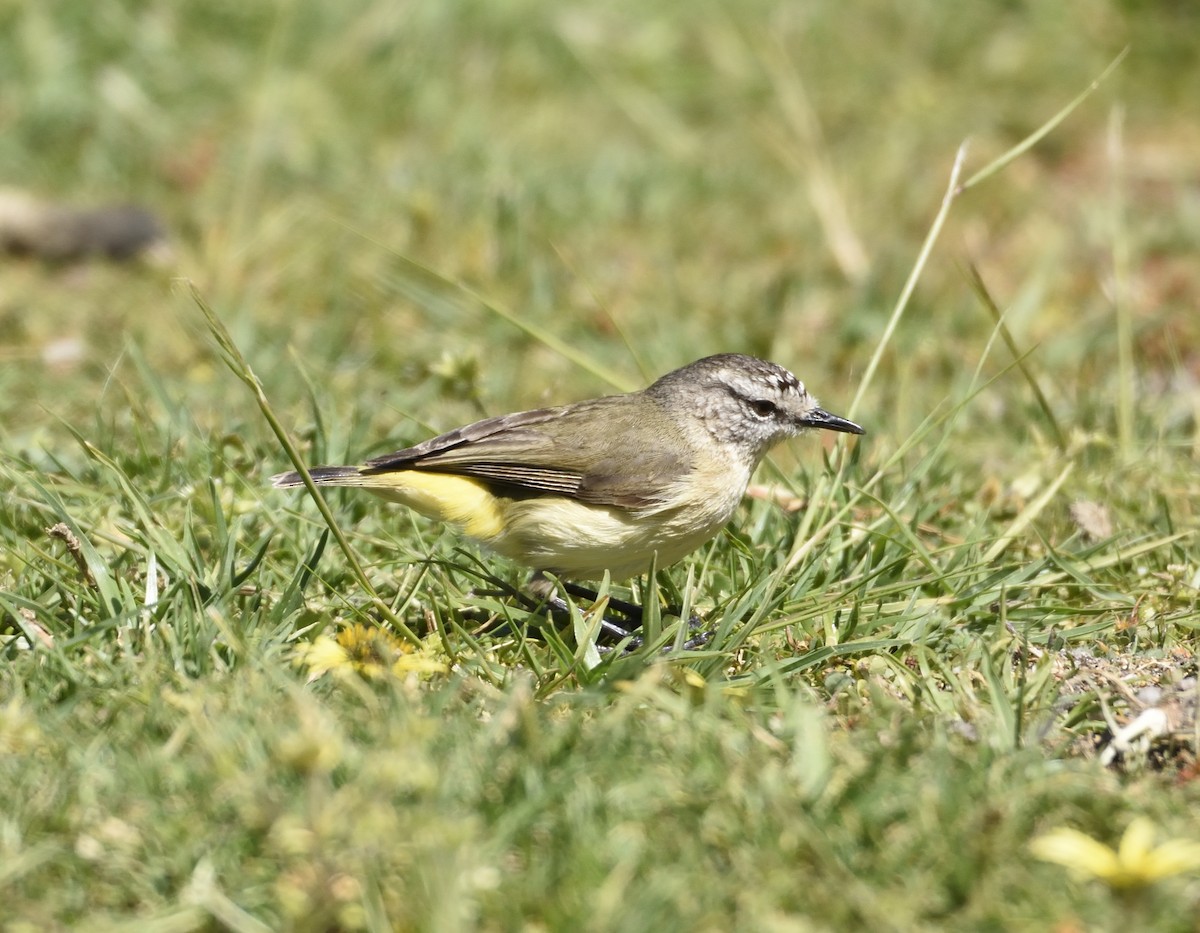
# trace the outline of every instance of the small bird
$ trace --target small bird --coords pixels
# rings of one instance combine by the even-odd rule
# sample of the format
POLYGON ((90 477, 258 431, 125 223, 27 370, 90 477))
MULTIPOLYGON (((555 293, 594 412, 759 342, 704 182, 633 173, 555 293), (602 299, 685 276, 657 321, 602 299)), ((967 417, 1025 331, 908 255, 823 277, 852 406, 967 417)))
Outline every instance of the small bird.
MULTIPOLYGON (((756 467, 772 446, 811 427, 863 435, 861 426, 823 410, 791 372, 773 363, 745 355, 728 353, 707 357, 669 373, 641 391, 488 418, 356 466, 318 466, 309 472, 316 485, 359 487, 452 526, 496 552, 534 569, 534 588, 544 591, 545 571, 561 578, 597 579, 606 571, 617 581, 674 563, 715 536, 730 519, 756 467)), ((274 487, 303 486, 299 472, 273 476, 274 487)))

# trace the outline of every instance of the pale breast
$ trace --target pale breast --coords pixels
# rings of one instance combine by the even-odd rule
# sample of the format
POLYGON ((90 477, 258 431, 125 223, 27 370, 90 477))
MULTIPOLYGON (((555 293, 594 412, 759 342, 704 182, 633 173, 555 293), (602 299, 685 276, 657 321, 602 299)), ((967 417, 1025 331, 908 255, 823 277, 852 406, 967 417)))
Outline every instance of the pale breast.
POLYGON ((497 552, 538 569, 586 579, 598 578, 607 570, 615 581, 646 572, 653 560, 660 569, 674 563, 715 536, 729 520, 740 501, 749 478, 748 472, 715 464, 707 471, 692 473, 665 505, 641 511, 591 505, 560 497, 541 497, 507 502, 504 511, 506 531, 487 543, 497 552))

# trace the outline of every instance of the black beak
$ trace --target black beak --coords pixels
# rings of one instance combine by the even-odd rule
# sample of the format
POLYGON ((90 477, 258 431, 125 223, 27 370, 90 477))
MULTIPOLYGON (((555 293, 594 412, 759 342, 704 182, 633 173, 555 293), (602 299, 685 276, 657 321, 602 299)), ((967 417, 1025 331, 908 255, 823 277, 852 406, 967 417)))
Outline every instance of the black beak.
POLYGON ((823 429, 852 434, 861 435, 865 433, 864 429, 857 424, 841 417, 830 413, 820 408, 816 408, 809 412, 806 417, 800 420, 801 426, 823 429))

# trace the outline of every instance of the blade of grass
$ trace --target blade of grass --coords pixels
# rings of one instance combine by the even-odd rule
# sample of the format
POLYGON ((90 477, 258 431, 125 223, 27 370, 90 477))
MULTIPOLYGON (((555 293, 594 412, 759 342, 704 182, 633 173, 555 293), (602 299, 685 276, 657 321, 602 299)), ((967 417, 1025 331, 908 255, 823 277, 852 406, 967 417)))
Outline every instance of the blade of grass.
MULTIPOLYGON (((490 313, 517 328, 535 340, 592 375, 622 392, 632 391, 636 386, 627 380, 614 376, 608 368, 584 354, 568 343, 553 334, 522 319, 518 314, 496 301, 490 299, 469 285, 451 278, 431 267, 398 251, 393 247, 363 234, 348 222, 343 222, 346 228, 386 251, 411 271, 420 274, 440 288, 463 295, 490 313)), ((427 300, 418 294, 412 297, 419 302, 427 300)))
POLYGON ((855 396, 851 403, 847 417, 853 420, 903 314, 947 217, 953 201, 959 192, 958 181, 966 155, 965 142, 957 151, 950 175, 949 183, 940 208, 922 245, 917 258, 864 373, 855 396))
POLYGON ((410 643, 420 646, 421 640, 391 609, 378 594, 368 578, 327 503, 309 473, 296 447, 271 407, 261 382, 237 346, 223 323, 193 283, 187 282, 190 295, 204 316, 209 332, 216 343, 223 360, 234 375, 250 389, 264 418, 303 481, 305 486, 346 558, 352 574, 369 597, 375 609, 410 643))
POLYGON ((1116 320, 1117 366, 1117 430, 1119 450, 1126 461, 1132 460, 1135 455, 1134 440, 1134 403, 1135 385, 1133 331, 1130 294, 1130 245, 1125 216, 1125 198, 1123 184, 1124 157, 1123 146, 1123 110, 1119 106, 1114 108, 1110 116, 1107 143, 1111 175, 1111 231, 1112 299, 1116 320))
POLYGON ((967 265, 970 284, 981 302, 990 313, 1002 339, 1012 355, 1022 375, 1032 390, 1050 428, 1059 451, 1065 453, 1067 446, 1064 434, 1036 378, 1025 360, 1029 353, 1022 354, 1003 319, 1003 315, 986 286, 976 265, 972 262, 967 265))
POLYGON ((39 493, 43 501, 59 522, 67 526, 76 539, 91 576, 91 583, 99 595, 104 608, 115 615, 123 604, 121 590, 114 579, 110 569, 94 547, 87 532, 80 526, 56 492, 33 476, 28 476, 24 479, 39 493))
POLYGON ((775 135, 772 127, 763 128, 764 135, 780 159, 803 180, 815 215, 821 226, 828 247, 843 275, 851 282, 862 283, 870 273, 870 262, 866 250, 852 224, 850 212, 836 178, 829 150, 817 112, 813 106, 803 79, 782 42, 777 37, 763 38, 758 43, 756 58, 761 62, 774 88, 791 140, 775 135))
POLYGON ((1022 141, 986 165, 969 178, 956 193, 961 193, 992 176, 1000 171, 1039 142, 1067 118, 1079 105, 1083 103, 1116 68, 1130 51, 1128 45, 1114 59, 1097 78, 1090 83, 1087 88, 1040 127, 1022 141))
POLYGON ((1052 499, 1074 468, 1074 463, 1068 463, 1060 473, 1038 497, 1026 506, 985 554, 983 560, 983 564, 989 564, 998 558, 1011 543, 1036 517, 1052 499))

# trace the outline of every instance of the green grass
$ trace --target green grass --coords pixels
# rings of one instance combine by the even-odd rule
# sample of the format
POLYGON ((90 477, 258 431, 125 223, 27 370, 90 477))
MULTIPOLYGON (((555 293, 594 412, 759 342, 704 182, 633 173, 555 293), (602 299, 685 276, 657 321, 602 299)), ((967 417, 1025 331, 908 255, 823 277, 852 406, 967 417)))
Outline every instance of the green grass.
POLYGON ((175 233, 176 265, 53 267, 6 257, 0 273, 0 926, 14 930, 647 929, 1193 929, 1200 888, 1188 873, 1121 893, 1034 859, 1029 841, 1063 825, 1113 845, 1136 816, 1151 818, 1163 838, 1198 838, 1194 672, 1200 597, 1200 353, 1193 12, 1134 4, 886 5, 442 3, 133 4, 111 1, 89 7, 17 5, 0 10, 0 160, 4 183, 73 202, 134 199, 162 213, 175 233), (642 649, 596 655, 587 606, 559 633, 514 596, 526 574, 415 516, 347 491, 328 497, 351 560, 308 497, 271 490, 267 478, 290 466, 266 410, 308 463, 357 461, 485 415, 632 387, 699 356, 732 349, 793 367, 827 407, 868 427, 858 441, 803 438, 777 451, 727 532, 683 562, 611 594, 698 612, 713 636, 703 650, 660 654, 683 636, 675 616, 651 611, 642 649), (1129 48, 1113 73, 1030 149, 951 200, 927 260, 917 262, 966 137, 965 180, 1045 126, 1129 48), (1108 769, 1096 756, 1108 726, 1134 717, 1156 684, 1174 731, 1108 769), (1102 505, 1112 529, 1096 534, 1071 517, 1077 501, 1102 505), (338 633, 355 647, 358 666, 321 663, 338 633), (228 330, 222 349, 185 280, 228 330))

